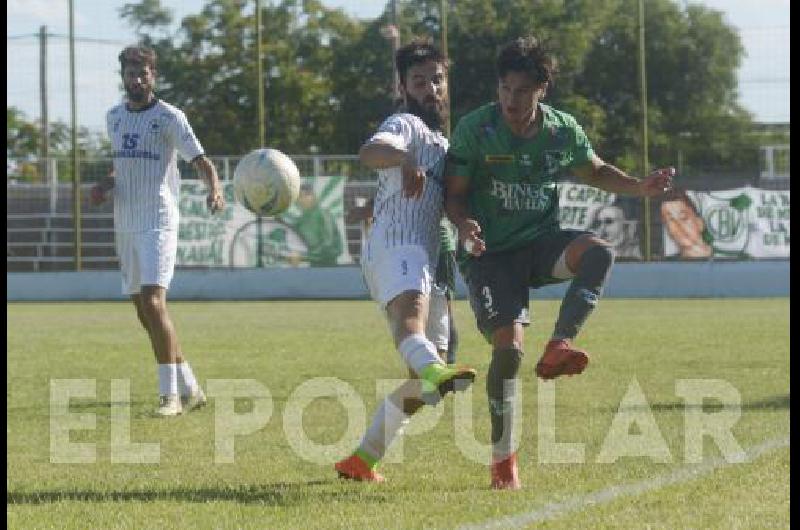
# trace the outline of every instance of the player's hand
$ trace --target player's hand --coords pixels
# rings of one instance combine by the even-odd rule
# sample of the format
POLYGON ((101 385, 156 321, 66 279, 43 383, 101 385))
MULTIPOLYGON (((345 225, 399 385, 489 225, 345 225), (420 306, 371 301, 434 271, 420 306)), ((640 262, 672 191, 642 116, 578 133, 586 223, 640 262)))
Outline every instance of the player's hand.
POLYGON ((105 202, 108 198, 108 193, 105 187, 100 184, 95 184, 90 190, 90 205, 97 206, 105 202))
POLYGON ((480 225, 474 219, 465 219, 458 227, 459 239, 467 252, 477 257, 481 255, 486 249, 485 242, 480 238, 481 232, 480 225))
POLYGON ((670 191, 673 187, 673 177, 675 174, 675 167, 667 167, 655 171, 639 182, 640 195, 643 197, 653 197, 661 195, 670 191))
POLYGON ((207 205, 212 213, 216 213, 223 210, 225 206, 225 201, 220 187, 214 187, 209 191, 207 198, 207 205))
POLYGON ((408 198, 420 198, 423 189, 426 176, 425 170, 408 159, 401 168, 402 172, 402 186, 404 196, 408 198))

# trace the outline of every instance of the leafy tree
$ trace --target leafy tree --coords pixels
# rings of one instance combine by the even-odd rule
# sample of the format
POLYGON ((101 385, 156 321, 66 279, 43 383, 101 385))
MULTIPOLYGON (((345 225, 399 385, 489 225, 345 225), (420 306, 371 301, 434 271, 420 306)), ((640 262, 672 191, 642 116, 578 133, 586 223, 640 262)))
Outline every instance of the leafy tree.
MULTIPOLYGON (((725 24, 720 13, 701 6, 689 5, 684 12, 671 0, 652 0, 645 3, 646 55, 650 163, 654 166, 675 163, 680 149, 686 156, 688 166, 720 167, 755 167, 758 152, 746 139, 752 120, 751 116, 739 106, 736 100, 736 72, 744 52, 737 33, 725 24)), ((576 93, 600 104, 605 113, 605 134, 596 140, 601 152, 628 170, 640 169, 641 135, 641 108, 639 92, 638 49, 638 13, 633 0, 618 0, 614 15, 587 56, 584 69, 578 73, 574 87, 576 93)))
MULTIPOLYGON (((638 2, 634 0, 460 0, 450 3, 448 40, 452 66, 450 81, 453 122, 468 111, 496 98, 495 56, 500 47, 511 38, 533 33, 555 52, 560 70, 545 102, 575 115, 584 126, 597 151, 606 159, 630 171, 641 172, 641 110, 638 62, 638 2)), ((756 168, 758 152, 749 137, 753 118, 736 102, 736 71, 744 53, 738 34, 723 21, 721 13, 698 5, 688 5, 684 10, 674 0, 650 0, 645 3, 646 61, 648 80, 648 111, 650 166, 675 164, 680 151, 687 169, 756 168)), ((440 39, 439 28, 424 21, 432 15, 438 16, 439 0, 408 0, 402 11, 405 41, 412 33, 426 33, 440 39)))
MULTIPOLYGON (((601 156, 627 170, 640 172, 641 110, 638 69, 638 1, 631 0, 450 0, 448 9, 452 124, 472 109, 496 98, 495 57, 499 47, 512 38, 533 32, 555 51, 561 69, 545 101, 578 117, 601 156)), ((284 0, 262 7, 267 144, 290 153, 353 153, 393 108, 391 43, 381 36, 381 29, 392 19, 388 9, 374 21, 361 21, 323 6, 319 0, 284 0)), ((738 36, 718 12, 696 5, 682 6, 673 0, 650 0, 645 3, 650 165, 675 164, 680 152, 688 168, 757 168, 757 150, 749 138, 752 118, 736 101, 736 70, 744 53, 738 36)), ((146 0, 123 7, 121 13, 159 53, 159 94, 185 110, 209 153, 237 154, 257 147, 258 139, 254 14, 245 9, 252 3, 241 0, 210 0, 199 14, 184 18, 177 36, 166 33, 170 15, 159 0, 146 0)), ((440 0, 399 0, 402 42, 420 34, 441 40, 440 0)))
MULTIPOLYGON (((15 107, 7 107, 7 159, 20 159, 25 161, 22 168, 22 176, 27 179, 38 180, 42 178, 41 169, 37 164, 41 146, 41 130, 39 122, 28 121, 23 112, 15 107)), ((110 145, 104 134, 90 131, 87 127, 80 127, 77 135, 79 159, 85 160, 107 157, 110 145)), ((49 124, 48 131, 48 138, 49 156, 63 159, 71 154, 71 140, 70 127, 62 121, 57 121, 49 124)), ((71 180, 71 173, 62 171, 58 174, 60 180, 71 180)))
POLYGON ((22 111, 15 107, 7 107, 7 156, 24 158, 37 153, 40 145, 40 134, 39 129, 36 124, 27 121, 22 111))
MULTIPOLYGON (((285 0, 279 4, 263 7, 263 43, 262 48, 265 90, 266 135, 268 145, 290 153, 307 153, 311 145, 323 152, 353 152, 346 123, 338 117, 350 97, 347 74, 333 71, 342 62, 337 49, 349 47, 352 39, 360 33, 360 23, 349 19, 343 12, 326 8, 317 0, 285 0), (335 86, 336 79, 343 81, 340 87, 335 86)), ((154 39, 143 33, 142 42, 155 48, 159 56, 159 77, 157 91, 161 97, 183 108, 196 130, 202 131, 201 140, 208 153, 239 154, 258 147, 257 76, 254 14, 244 14, 246 2, 239 0, 212 0, 199 14, 186 17, 181 23, 180 40, 167 37, 154 39)), ((146 4, 127 4, 120 12, 132 25, 157 31, 167 24, 166 19, 150 16, 151 11, 161 9, 158 0, 151 0, 146 4)))

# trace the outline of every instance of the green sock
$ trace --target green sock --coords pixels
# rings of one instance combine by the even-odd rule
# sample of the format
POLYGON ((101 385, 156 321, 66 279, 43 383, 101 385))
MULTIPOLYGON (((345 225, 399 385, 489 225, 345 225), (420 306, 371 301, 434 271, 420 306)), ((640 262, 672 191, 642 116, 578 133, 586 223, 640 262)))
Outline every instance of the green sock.
POLYGON ((354 454, 363 461, 367 464, 370 469, 374 469, 377 467, 379 460, 361 448, 358 448, 354 454))

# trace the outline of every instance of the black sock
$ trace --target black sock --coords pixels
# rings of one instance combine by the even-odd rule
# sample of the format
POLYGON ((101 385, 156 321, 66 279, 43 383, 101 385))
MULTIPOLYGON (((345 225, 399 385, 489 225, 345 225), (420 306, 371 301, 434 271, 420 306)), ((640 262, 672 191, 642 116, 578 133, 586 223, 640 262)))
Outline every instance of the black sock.
POLYGON ((576 275, 566 293, 561 305, 553 336, 555 338, 562 338, 573 339, 597 303, 614 261, 615 255, 613 248, 603 245, 597 245, 584 252, 581 258, 576 275))
POLYGON ((447 357, 446 362, 449 364, 454 364, 456 360, 456 355, 458 344, 458 335, 456 327, 453 318, 452 311, 450 311, 449 316, 449 339, 448 344, 447 357))
POLYGON ((512 433, 517 373, 523 356, 523 352, 515 348, 500 350, 494 350, 487 376, 487 392, 492 430, 491 438, 493 446, 493 457, 498 458, 506 458, 512 451, 512 433))

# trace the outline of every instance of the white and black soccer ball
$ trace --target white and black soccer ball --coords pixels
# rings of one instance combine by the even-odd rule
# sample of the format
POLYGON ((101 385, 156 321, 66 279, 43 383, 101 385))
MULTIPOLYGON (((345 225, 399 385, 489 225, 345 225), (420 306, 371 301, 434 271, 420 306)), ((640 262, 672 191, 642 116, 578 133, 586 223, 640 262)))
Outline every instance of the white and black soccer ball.
POLYGON ((286 211, 289 207, 298 197, 301 181, 298 168, 288 156, 278 150, 269 148, 264 148, 252 151, 243 157, 236 166, 233 179, 235 200, 257 215, 274 216, 286 211))

